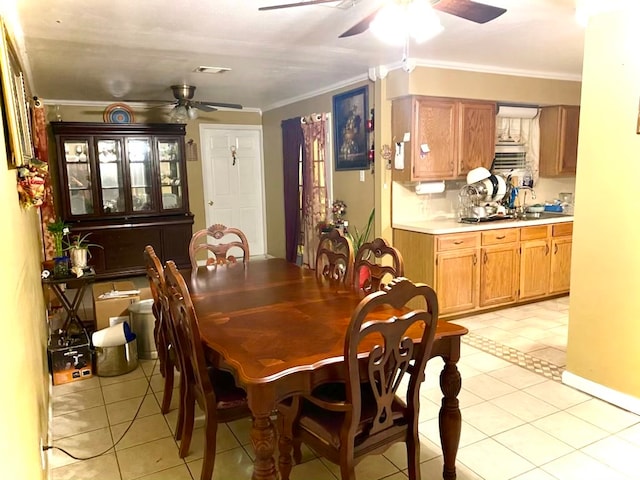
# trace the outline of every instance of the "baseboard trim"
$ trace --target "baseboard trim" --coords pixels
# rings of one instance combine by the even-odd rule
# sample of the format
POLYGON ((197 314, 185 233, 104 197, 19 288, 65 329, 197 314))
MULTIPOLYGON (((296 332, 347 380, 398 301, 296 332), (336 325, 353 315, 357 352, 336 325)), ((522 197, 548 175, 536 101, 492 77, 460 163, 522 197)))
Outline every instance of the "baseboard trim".
POLYGON ((579 376, 565 370, 562 374, 562 383, 577 389, 612 404, 636 414, 640 416, 640 399, 624 393, 615 390, 579 376))

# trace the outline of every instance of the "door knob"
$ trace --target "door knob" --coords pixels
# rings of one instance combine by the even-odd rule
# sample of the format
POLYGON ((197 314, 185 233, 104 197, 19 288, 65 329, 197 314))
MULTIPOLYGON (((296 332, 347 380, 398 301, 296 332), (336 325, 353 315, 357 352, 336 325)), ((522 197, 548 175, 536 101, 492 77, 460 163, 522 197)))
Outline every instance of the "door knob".
POLYGON ((213 201, 209 201, 208 204, 209 206, 213 206, 214 202, 213 201))

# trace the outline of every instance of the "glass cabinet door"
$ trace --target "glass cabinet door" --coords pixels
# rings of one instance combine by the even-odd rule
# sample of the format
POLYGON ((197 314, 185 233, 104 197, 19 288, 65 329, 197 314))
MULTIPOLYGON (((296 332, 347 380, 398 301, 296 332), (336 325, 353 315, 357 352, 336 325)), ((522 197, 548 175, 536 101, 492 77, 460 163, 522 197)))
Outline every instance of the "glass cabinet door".
POLYGON ((64 140, 64 146, 65 162, 69 194, 70 208, 71 215, 85 215, 94 213, 93 195, 93 191, 91 175, 91 167, 89 155, 89 144, 87 140, 64 140))
POLYGON ((150 138, 129 138, 127 141, 127 152, 131 186, 132 210, 137 212, 142 211, 150 211, 155 209, 152 191, 151 173, 152 171, 150 138))
POLYGON ((183 204, 181 169, 178 139, 158 139, 158 151, 160 170, 162 210, 183 208, 183 204))
POLYGON ((113 213, 124 212, 126 208, 123 181, 122 156, 122 148, 120 140, 105 140, 97 140, 98 159, 98 163, 100 174, 102 202, 102 208, 104 213, 113 213))

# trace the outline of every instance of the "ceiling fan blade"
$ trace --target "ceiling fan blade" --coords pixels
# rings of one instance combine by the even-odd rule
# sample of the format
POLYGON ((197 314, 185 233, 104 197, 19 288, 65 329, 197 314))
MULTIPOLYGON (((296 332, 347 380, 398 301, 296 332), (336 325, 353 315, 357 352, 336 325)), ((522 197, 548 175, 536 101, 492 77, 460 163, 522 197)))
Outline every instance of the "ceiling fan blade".
POLYGON ((432 5, 434 9, 462 18, 469 20, 476 23, 483 24, 495 19, 506 12, 506 9, 485 4, 469 0, 440 0, 432 5))
POLYGON ((340 35, 339 38, 343 38, 352 36, 357 35, 366 31, 378 12, 382 7, 380 7, 374 11, 369 15, 340 35))
POLYGON ((340 0, 312 0, 310 1, 304 1, 292 3, 276 5, 269 6, 263 7, 258 8, 259 11, 264 11, 294 7, 304 6, 311 5, 329 3, 335 3, 340 0))
POLYGON ((195 102, 197 107, 200 108, 200 106, 205 106, 213 108, 218 107, 234 109, 243 109, 243 106, 239 104, 227 103, 217 102, 202 101, 198 102, 195 102))
POLYGON ((194 107, 200 110, 207 112, 217 111, 218 109, 212 106, 199 102, 191 102, 189 106, 194 107))

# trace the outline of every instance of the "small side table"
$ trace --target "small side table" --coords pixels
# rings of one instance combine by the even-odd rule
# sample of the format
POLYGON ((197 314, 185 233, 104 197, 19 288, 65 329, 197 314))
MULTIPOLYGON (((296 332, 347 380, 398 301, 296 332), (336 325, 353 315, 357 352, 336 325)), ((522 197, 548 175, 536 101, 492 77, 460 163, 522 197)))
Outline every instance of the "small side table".
POLYGON ((80 277, 71 276, 67 277, 59 277, 51 276, 42 280, 43 285, 50 286, 56 296, 60 301, 66 312, 66 318, 62 328, 63 332, 67 332, 72 323, 79 327, 81 332, 86 332, 85 328, 78 314, 85 293, 88 286, 95 281, 96 275, 94 269, 89 269, 80 277), (62 288, 62 284, 71 284, 76 291, 71 301, 67 296, 67 290, 62 288))

